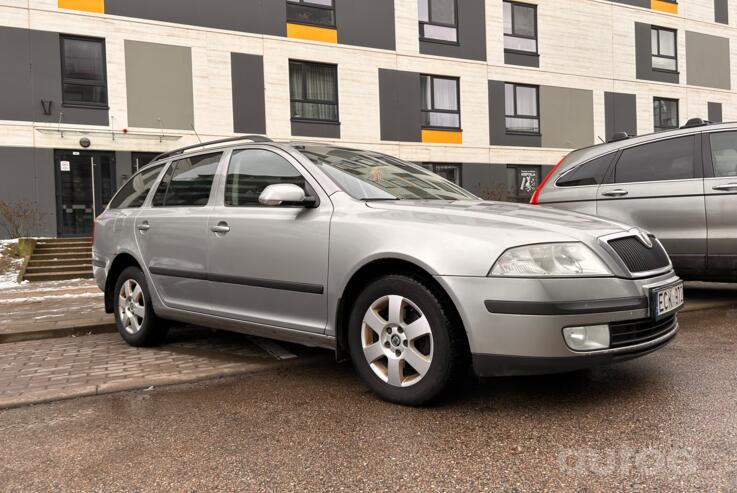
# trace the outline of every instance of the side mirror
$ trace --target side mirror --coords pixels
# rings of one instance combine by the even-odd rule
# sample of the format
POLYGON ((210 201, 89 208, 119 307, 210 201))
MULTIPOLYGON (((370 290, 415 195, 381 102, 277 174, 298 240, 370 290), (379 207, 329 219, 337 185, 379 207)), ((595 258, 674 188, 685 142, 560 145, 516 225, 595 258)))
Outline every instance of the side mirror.
POLYGON ((279 206, 285 203, 296 204, 300 204, 306 207, 313 207, 318 203, 314 197, 307 197, 304 190, 300 187, 294 184, 273 184, 266 187, 259 196, 259 203, 268 206, 279 206))

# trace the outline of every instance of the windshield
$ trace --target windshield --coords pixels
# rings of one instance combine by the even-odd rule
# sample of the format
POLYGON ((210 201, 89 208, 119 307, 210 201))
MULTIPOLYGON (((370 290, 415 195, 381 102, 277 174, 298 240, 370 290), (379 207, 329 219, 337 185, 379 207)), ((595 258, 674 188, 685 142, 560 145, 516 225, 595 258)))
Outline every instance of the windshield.
POLYGON ((352 197, 362 200, 393 200, 408 199, 431 200, 477 200, 477 198, 457 185, 419 166, 380 153, 325 146, 310 145, 304 146, 299 145, 297 149, 325 172, 338 186, 352 197))

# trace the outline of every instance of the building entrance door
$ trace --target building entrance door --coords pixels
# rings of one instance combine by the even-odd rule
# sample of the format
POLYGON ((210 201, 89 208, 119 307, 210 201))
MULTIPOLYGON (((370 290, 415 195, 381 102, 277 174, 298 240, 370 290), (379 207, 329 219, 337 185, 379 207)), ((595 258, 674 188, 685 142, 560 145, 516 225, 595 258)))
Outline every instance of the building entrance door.
POLYGON ((84 237, 91 236, 94 218, 101 213, 117 189, 115 175, 115 154, 110 152, 80 151, 72 151, 56 150, 55 156, 56 193, 57 203, 57 229, 59 237, 84 237))

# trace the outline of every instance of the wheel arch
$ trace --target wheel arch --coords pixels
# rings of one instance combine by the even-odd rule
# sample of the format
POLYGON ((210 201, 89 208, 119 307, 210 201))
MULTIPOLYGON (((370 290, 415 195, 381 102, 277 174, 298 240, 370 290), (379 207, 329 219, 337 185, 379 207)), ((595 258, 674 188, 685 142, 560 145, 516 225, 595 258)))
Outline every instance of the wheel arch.
POLYGON ((137 261, 135 257, 129 253, 125 252, 117 255, 111 264, 107 274, 104 293, 105 313, 113 313, 113 302, 115 285, 120 274, 128 267, 136 267, 142 270, 141 264, 137 261))
POLYGON ((360 293, 362 288, 374 280, 389 274, 403 274, 421 280, 439 296, 452 317, 454 324, 461 328, 467 345, 468 337, 460 313, 453 299, 445 289, 426 268, 404 258, 390 257, 374 258, 360 267, 353 273, 344 287, 337 302, 335 317, 336 336, 337 340, 336 349, 338 360, 348 359, 350 355, 347 342, 348 324, 351 309, 356 298, 360 293))

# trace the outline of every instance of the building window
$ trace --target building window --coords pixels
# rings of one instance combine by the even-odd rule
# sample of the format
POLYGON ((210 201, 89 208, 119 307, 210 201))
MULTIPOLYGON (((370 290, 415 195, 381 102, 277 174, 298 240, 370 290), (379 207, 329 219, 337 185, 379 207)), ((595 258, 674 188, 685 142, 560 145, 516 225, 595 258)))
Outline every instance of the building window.
POLYGON ((433 163, 423 163, 422 166, 432 172, 461 187, 461 164, 433 163))
POLYGON ((423 128, 460 129, 460 110, 459 87, 459 79, 455 78, 425 75, 421 75, 421 82, 422 105, 423 121, 423 128))
POLYGON ((421 40, 440 41, 454 43, 458 42, 457 9, 456 0, 418 0, 420 35, 421 40))
POLYGON ((516 133, 523 133, 538 134, 540 130, 538 87, 535 86, 507 83, 505 86, 505 105, 506 127, 507 132, 516 133))
POLYGON ((651 42, 652 68, 658 70, 672 71, 673 72, 677 71, 677 39, 675 30, 652 26, 651 29, 651 42))
POLYGON ((335 13, 334 0, 287 0, 287 21, 289 22, 326 27, 335 27, 335 13))
POLYGON ((674 99, 658 98, 654 98, 654 130, 657 132, 667 130, 679 128, 678 100, 674 99))
POLYGON ((504 1, 503 5, 504 13, 504 46, 506 50, 530 53, 537 53, 537 15, 536 6, 532 5, 508 1, 504 1))
POLYGON ((519 166, 511 165, 507 167, 507 200, 514 202, 528 203, 539 184, 541 172, 541 166, 519 166))
POLYGON ((296 61, 290 61, 289 65, 290 75, 291 117, 296 120, 334 122, 338 123, 338 92, 337 69, 335 65, 296 61))
POLYGON ((64 105, 106 107, 108 102, 106 74, 105 41, 100 39, 66 36, 61 36, 62 100, 64 105))

